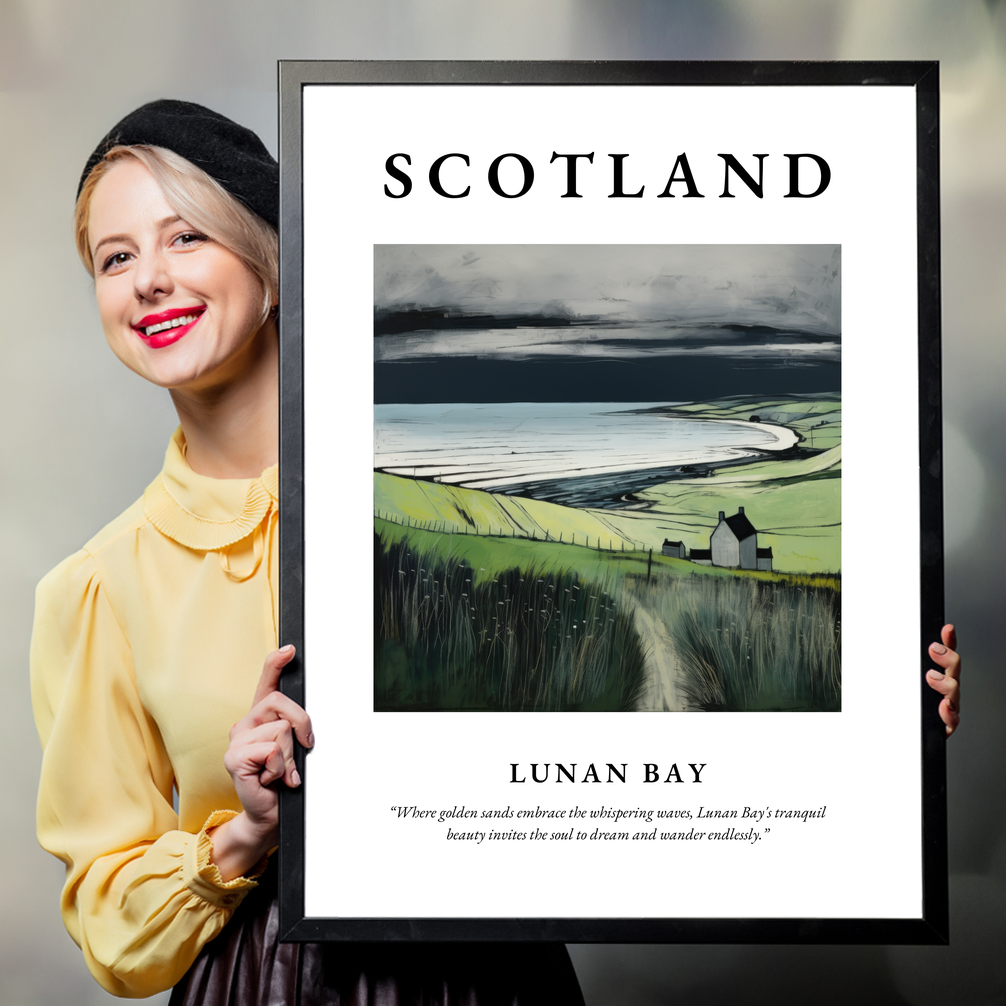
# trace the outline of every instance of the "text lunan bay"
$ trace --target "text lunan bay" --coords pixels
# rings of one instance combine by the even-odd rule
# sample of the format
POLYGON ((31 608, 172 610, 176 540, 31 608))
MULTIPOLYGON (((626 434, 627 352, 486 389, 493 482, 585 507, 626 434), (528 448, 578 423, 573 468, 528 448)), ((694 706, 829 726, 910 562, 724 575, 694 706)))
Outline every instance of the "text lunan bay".
POLYGON ((517 763, 510 763, 511 772, 509 782, 513 784, 554 782, 559 783, 625 783, 631 779, 644 783, 701 783, 706 763, 686 763, 682 771, 677 763, 661 766, 657 763, 644 763, 630 773, 628 763, 603 763, 600 771, 595 763, 589 763, 584 767, 574 763, 530 763, 527 767, 517 763))

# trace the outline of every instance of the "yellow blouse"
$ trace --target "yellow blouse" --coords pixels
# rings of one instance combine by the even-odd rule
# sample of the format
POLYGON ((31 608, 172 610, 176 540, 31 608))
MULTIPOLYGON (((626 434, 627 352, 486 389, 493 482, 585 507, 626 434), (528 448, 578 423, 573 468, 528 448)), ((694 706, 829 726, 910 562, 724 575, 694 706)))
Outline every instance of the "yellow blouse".
POLYGON ((265 655, 276 646, 278 583, 278 468, 272 467, 255 480, 218 480, 194 474, 184 459, 184 440, 179 429, 170 441, 163 469, 141 499, 44 578, 38 586, 31 654, 32 695, 36 722, 44 750, 37 814, 39 843, 67 865, 61 903, 65 926, 83 951, 90 971, 105 989, 119 996, 145 997, 173 986, 183 976, 204 944, 217 935, 255 881, 243 877, 225 883, 209 858, 211 845, 205 831, 241 810, 223 761, 230 727, 248 712, 265 655), (178 811, 173 810, 173 785, 177 791, 178 811))

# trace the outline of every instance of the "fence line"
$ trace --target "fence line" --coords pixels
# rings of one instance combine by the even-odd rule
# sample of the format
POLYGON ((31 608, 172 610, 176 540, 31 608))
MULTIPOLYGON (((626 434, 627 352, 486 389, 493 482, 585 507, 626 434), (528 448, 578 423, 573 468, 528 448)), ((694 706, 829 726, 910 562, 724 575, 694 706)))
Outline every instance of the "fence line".
MULTIPOLYGON (((401 526, 438 533, 471 535, 489 537, 549 541, 564 544, 564 532, 560 531, 558 537, 547 529, 533 527, 529 536, 525 531, 518 535, 516 526, 512 526, 508 529, 501 527, 493 528, 492 524, 483 527, 476 522, 474 525, 460 524, 443 519, 431 520, 423 520, 377 509, 373 516, 401 526), (544 537, 540 539, 536 536, 538 530, 542 530, 544 537)), ((585 535, 586 542, 581 546, 601 552, 640 552, 644 553, 648 550, 645 545, 622 538, 615 539, 608 536, 606 548, 600 535, 585 535), (591 545, 592 536, 595 544, 591 545)), ((570 544, 576 545, 576 535, 572 532, 570 544)))

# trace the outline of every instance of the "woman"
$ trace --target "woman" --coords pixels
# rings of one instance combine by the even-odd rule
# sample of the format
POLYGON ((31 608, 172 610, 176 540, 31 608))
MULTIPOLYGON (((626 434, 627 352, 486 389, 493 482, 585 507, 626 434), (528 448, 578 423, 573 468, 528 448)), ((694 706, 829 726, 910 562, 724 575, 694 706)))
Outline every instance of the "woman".
POLYGON ((508 947, 279 945, 270 852, 277 843, 277 785, 299 786, 292 744, 313 745, 310 717, 276 688, 293 649, 276 647, 278 394, 277 271, 278 170, 256 135, 202 106, 162 100, 140 108, 113 127, 87 163, 78 192, 76 234, 79 254, 92 275, 105 336, 114 353, 134 372, 169 391, 180 419, 162 470, 141 499, 45 578, 38 589, 32 648, 33 703, 44 752, 37 818, 40 843, 66 864, 63 918, 98 983, 118 996, 147 996, 176 985, 172 1003, 334 1003, 380 996, 382 1002, 583 1003, 569 959, 561 946, 508 947))

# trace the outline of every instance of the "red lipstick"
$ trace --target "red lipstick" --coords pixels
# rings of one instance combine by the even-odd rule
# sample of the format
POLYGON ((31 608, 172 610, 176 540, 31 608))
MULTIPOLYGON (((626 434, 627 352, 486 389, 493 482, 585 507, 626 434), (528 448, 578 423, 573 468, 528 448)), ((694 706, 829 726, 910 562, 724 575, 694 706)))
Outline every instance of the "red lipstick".
POLYGON ((178 341, 192 329, 205 310, 205 306, 194 306, 192 307, 171 309, 145 316, 132 326, 135 333, 151 348, 161 348, 178 341), (179 319, 190 319, 179 325, 179 319))

